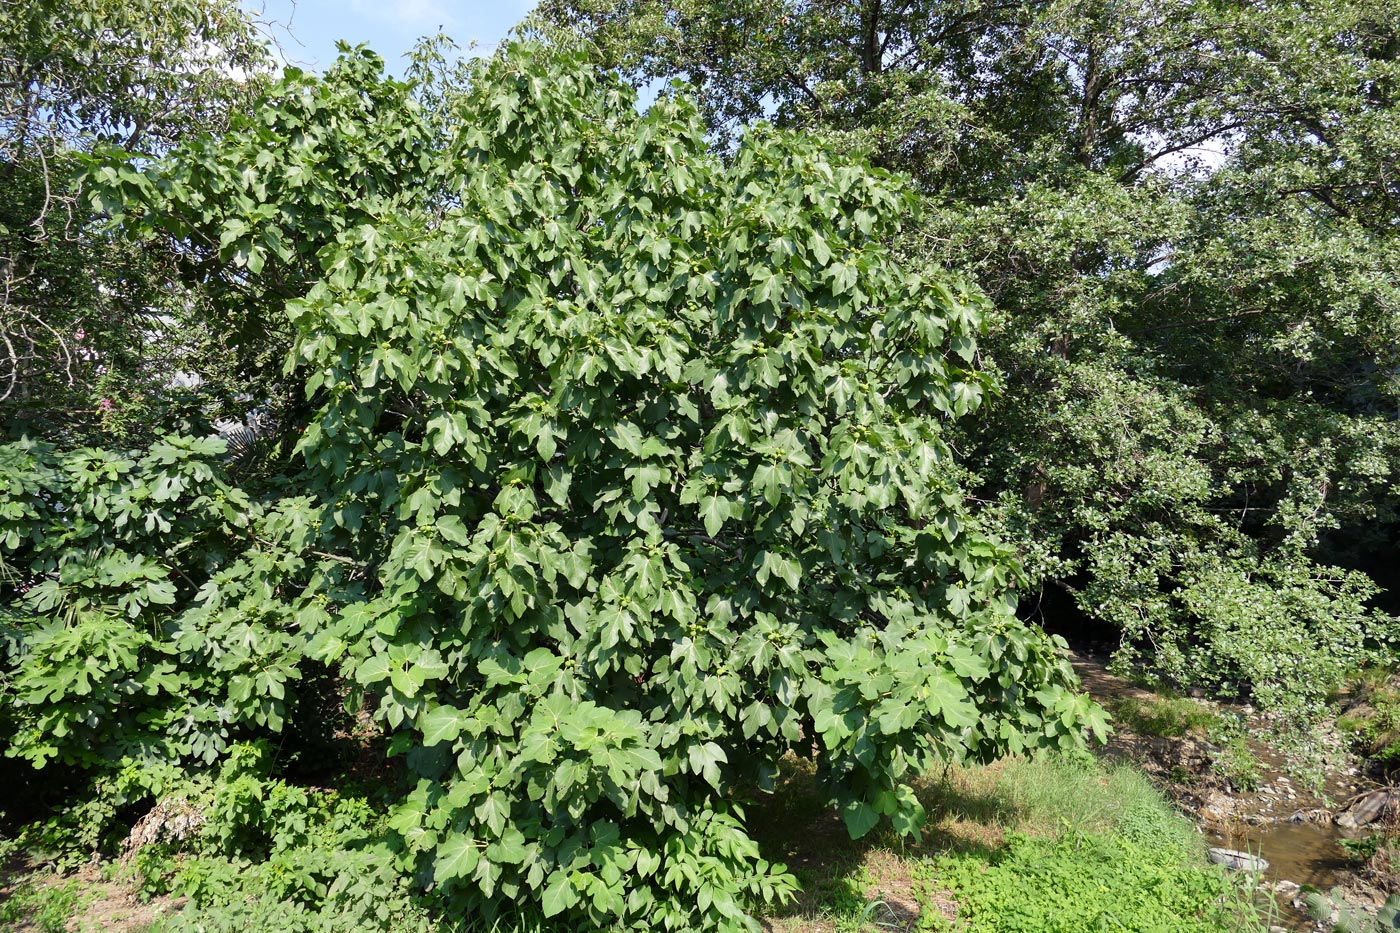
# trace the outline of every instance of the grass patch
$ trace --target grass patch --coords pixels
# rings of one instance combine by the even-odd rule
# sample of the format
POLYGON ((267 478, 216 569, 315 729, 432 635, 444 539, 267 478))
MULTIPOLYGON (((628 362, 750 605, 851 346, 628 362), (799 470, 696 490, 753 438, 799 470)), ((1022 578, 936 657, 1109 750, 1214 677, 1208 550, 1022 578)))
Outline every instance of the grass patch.
POLYGON ((1133 933, 1236 933, 1263 928, 1228 877, 1205 867, 1183 862, 1177 854, 1131 843, 1118 835, 1070 834, 1055 839, 1013 834, 989 862, 965 853, 942 856, 922 863, 915 875, 920 884, 948 890, 959 904, 955 921, 931 911, 922 915, 921 929, 971 933, 1085 933, 1089 931, 1129 931, 1133 933))
POLYGON ((849 933, 915 929, 969 933, 1089 933, 1100 930, 1135 933, 1251 933, 1267 929, 1236 880, 1206 863, 1202 838, 1140 771, 1128 764, 1105 764, 1087 753, 1009 759, 986 766, 951 766, 925 778, 916 789, 929 814, 928 832, 918 845, 882 830, 854 843, 823 803, 806 766, 795 762, 772 800, 751 812, 751 823, 770 857, 784 861, 795 870, 805 889, 795 905, 767 917, 770 929, 784 933, 849 933))
POLYGON ((1339 729, 1350 736, 1357 751, 1392 767, 1400 763, 1400 686, 1395 681, 1395 674, 1388 670, 1372 668, 1356 682, 1355 693, 1359 701, 1338 720, 1339 729))
POLYGON ((1218 717, 1214 712, 1191 699, 1178 697, 1155 697, 1150 699, 1135 697, 1122 697, 1111 701, 1109 708, 1115 722, 1140 735, 1173 738, 1183 738, 1189 735, 1204 735, 1218 724, 1218 717))
POLYGON ((978 850, 961 844, 920 860, 913 872, 918 899, 931 906, 949 895, 957 905, 956 920, 929 908, 921 912, 921 929, 984 933, 1079 933, 1099 930, 1138 933, 1240 933, 1267 928, 1235 879, 1206 864, 1200 835, 1161 795, 1144 774, 1129 765, 1104 765, 1086 753, 1011 760, 985 768, 954 769, 926 790, 944 825, 961 826, 960 838, 966 838, 966 823, 982 821, 1002 834, 1003 844, 978 850))
POLYGON ((1249 792, 1258 788, 1262 779, 1264 766, 1252 747, 1246 722, 1242 716, 1221 717, 1211 731, 1210 739, 1217 747, 1212 763, 1212 769, 1231 784, 1236 790, 1249 792))
POLYGON ((1184 856, 1201 853, 1199 838, 1192 826, 1177 813, 1143 773, 1129 764, 1104 764, 1086 753, 1013 759, 982 767, 952 767, 919 789, 927 810, 938 817, 937 829, 951 836, 945 848, 980 848, 963 844, 971 836, 981 843, 983 851, 994 847, 1007 832, 1054 838, 1069 834, 1117 834, 1146 843, 1168 847, 1184 856))

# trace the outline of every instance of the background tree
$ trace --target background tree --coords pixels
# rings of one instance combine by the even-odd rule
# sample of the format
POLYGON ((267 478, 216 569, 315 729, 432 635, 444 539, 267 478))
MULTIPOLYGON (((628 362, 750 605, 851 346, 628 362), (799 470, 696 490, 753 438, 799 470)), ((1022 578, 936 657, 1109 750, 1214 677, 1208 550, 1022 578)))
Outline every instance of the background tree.
POLYGON ((1225 693, 1252 692, 1267 704, 1315 709, 1343 672, 1393 637, 1393 624, 1373 600, 1392 577, 1385 560, 1395 535, 1397 256, 1394 165, 1397 157, 1396 19, 1387 3, 1346 2, 1304 12, 1288 4, 1054 4, 836 2, 723 5, 639 1, 622 5, 552 0, 541 7, 550 23, 584 30, 612 62, 644 80, 677 74, 694 82, 717 133, 768 115, 781 125, 806 127, 916 174, 927 194, 924 221, 901 245, 908 253, 973 274, 1000 309, 985 347, 1004 375, 1005 392, 964 437, 989 519, 1015 542, 1033 577, 1070 593, 1084 623, 1053 610, 1046 618, 1070 631, 1106 622, 1119 632, 1122 660, 1181 684, 1203 683, 1225 693))
POLYGON ((246 108, 270 59, 260 36, 236 3, 217 0, 178 0, 168 3, 97 0, 0 2, 0 338, 0 409, 6 433, 75 438, 149 438, 162 427, 205 425, 222 414, 242 415, 237 397, 257 374, 228 363, 199 289, 183 287, 170 254, 125 245, 107 234, 72 182, 80 155, 101 144, 119 143, 135 155, 156 156, 178 140, 224 126, 230 110, 246 108))
MULTIPOLYGON (((113 235, 74 182, 85 153, 118 142, 139 158, 156 157, 180 139, 227 126, 226 116, 254 98, 269 57, 260 36, 236 4, 195 0, 155 3, 97 0, 0 2, 0 434, 75 447, 84 443, 143 444, 171 429, 205 433, 219 416, 238 418, 259 402, 256 380, 238 379, 218 326, 202 315, 206 304, 199 291, 180 284, 172 254, 113 235)), ((55 455, 28 451, 6 458, 6 495, 16 497, 7 518, 25 527, 0 556, 0 680, 8 682, 26 651, 23 630, 36 620, 20 606, 20 597, 58 568, 31 564, 28 535, 41 526, 38 516, 63 507, 80 527, 83 511, 57 482, 55 455)), ((106 541, 113 552, 104 568, 98 544, 76 545, 92 528, 79 528, 72 539, 55 529, 54 545, 66 540, 88 585, 143 586, 168 554, 149 539, 129 550, 106 541)), ((69 786, 60 777, 36 783, 7 761, 1 781, 18 790, 11 814, 30 803, 30 792, 53 799, 69 786)), ((89 487, 101 472, 90 452, 79 457, 84 481, 74 481, 85 504, 110 518, 105 494, 89 487)), ((144 453, 112 457, 111 484, 144 460, 144 453)), ((0 714, 0 730, 11 736, 20 726, 9 703, 0 714)), ((75 644, 102 644, 102 635, 74 633, 75 644)), ((120 704, 131 699, 118 691, 93 702, 120 704)))

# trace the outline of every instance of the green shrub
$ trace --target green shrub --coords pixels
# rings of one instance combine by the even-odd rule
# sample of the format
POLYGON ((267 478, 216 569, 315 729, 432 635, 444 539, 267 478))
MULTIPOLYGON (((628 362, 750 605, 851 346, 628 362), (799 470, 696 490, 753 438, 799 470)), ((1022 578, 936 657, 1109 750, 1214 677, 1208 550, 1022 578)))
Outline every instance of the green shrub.
POLYGON ((324 591, 336 577, 311 574, 304 550, 313 513, 306 497, 258 503, 233 485, 221 461, 226 446, 220 440, 170 437, 132 454, 86 449, 67 451, 27 442, 0 447, 0 555, 29 581, 16 599, 0 602, 0 660, 9 675, 0 686, 0 724, 6 725, 7 753, 41 768, 52 763, 109 775, 130 761, 213 763, 239 738, 279 733, 295 700, 306 638, 326 615, 324 591))
POLYGON ((1338 839, 1338 843, 1352 861, 1367 862, 1375 856, 1385 842, 1385 837, 1377 832, 1358 838, 1344 838, 1338 839))
POLYGON ((313 933, 317 931, 378 930, 406 933, 444 927, 434 916, 435 907, 400 869, 384 812, 361 797, 295 786, 270 776, 271 750, 254 744, 234 747, 219 772, 167 789, 201 819, 197 832, 179 840, 164 834, 135 853, 136 882, 146 894, 172 894, 189 898, 188 903, 161 927, 167 931, 250 931, 254 933, 313 933))

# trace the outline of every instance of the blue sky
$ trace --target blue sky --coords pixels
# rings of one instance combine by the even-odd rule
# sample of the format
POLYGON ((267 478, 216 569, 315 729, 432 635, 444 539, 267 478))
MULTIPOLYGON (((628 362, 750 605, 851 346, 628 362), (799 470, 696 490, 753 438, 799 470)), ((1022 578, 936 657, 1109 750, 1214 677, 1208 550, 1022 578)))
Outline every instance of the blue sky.
POLYGON ((537 0, 243 0, 243 5, 259 19, 274 24, 271 31, 288 63, 320 72, 335 59, 334 41, 342 38, 353 44, 365 42, 385 58, 391 71, 402 73, 402 56, 420 36, 445 32, 464 48, 474 39, 484 51, 494 47, 535 4, 537 0))

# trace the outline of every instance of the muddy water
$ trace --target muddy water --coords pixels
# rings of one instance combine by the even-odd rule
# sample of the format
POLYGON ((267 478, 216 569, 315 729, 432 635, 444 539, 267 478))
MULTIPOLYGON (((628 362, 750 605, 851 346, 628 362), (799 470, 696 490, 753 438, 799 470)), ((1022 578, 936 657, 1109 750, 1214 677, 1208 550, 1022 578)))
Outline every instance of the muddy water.
POLYGON ((1325 891, 1347 880, 1347 873, 1352 867, 1338 841, 1345 836, 1334 826, 1303 823, 1275 822, 1258 825, 1237 825, 1224 830, 1207 830, 1205 834, 1210 845, 1250 852, 1264 858, 1271 865, 1265 875, 1269 881, 1286 880, 1325 891))
MULTIPOLYGON (((1332 825, 1279 822, 1245 827, 1244 832, 1228 834, 1206 831, 1211 844, 1258 853, 1271 864, 1263 880, 1274 883, 1284 880, 1326 892, 1347 882, 1355 863, 1348 863, 1338 841, 1343 835, 1332 825)), ((1323 928, 1305 911, 1294 906, 1295 894, 1285 897, 1264 893, 1263 897, 1271 897, 1273 902, 1270 926, 1300 933, 1315 933, 1323 928)))

